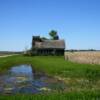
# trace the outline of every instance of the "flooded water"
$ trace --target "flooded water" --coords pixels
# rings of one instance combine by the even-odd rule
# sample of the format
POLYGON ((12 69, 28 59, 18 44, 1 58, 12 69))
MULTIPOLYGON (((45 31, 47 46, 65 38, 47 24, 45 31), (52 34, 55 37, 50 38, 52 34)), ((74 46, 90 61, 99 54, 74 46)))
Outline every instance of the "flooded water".
POLYGON ((50 77, 41 72, 38 72, 34 71, 30 65, 18 65, 20 66, 16 66, 12 67, 9 71, 8 69, 8 72, 3 75, 0 76, 0 93, 3 94, 9 94, 24 93, 33 93, 31 94, 40 93, 46 93, 51 92, 62 91, 66 90, 66 85, 62 82, 52 77, 50 77))

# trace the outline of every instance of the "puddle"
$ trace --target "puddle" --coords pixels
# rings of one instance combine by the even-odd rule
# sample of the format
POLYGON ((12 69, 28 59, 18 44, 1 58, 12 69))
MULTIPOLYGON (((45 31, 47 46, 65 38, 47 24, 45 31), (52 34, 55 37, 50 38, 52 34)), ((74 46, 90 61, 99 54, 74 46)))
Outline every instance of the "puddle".
POLYGON ((0 76, 0 93, 3 94, 9 94, 24 93, 33 93, 31 94, 40 93, 46 93, 51 92, 62 91, 62 92, 66 90, 66 86, 63 82, 56 79, 52 77, 50 77, 46 75, 43 73, 34 71, 30 65, 18 65, 20 66, 16 66, 12 67, 9 71, 8 69, 8 72, 3 75, 0 76))

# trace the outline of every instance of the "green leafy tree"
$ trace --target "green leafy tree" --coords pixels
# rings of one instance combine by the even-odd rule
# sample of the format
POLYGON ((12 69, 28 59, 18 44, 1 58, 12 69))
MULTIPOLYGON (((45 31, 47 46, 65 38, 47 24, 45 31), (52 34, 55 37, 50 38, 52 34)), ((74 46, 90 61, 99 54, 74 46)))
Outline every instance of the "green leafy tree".
POLYGON ((53 30, 49 32, 49 34, 53 40, 58 40, 59 38, 58 34, 57 36, 57 31, 53 30))

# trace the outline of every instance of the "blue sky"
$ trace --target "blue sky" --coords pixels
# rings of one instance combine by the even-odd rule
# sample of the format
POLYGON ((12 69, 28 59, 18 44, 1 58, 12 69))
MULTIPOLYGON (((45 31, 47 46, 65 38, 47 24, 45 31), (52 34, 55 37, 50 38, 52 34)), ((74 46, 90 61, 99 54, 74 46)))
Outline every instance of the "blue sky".
POLYGON ((25 47, 30 48, 31 46, 31 44, 32 36, 35 35, 45 36, 49 38, 49 34, 48 36, 49 31, 53 29, 58 31, 58 34, 61 39, 65 39, 66 43, 66 49, 92 49, 90 48, 96 49, 100 49, 100 44, 99 46, 100 40, 100 0, 0 0, 0 51, 21 51, 25 49, 25 47))

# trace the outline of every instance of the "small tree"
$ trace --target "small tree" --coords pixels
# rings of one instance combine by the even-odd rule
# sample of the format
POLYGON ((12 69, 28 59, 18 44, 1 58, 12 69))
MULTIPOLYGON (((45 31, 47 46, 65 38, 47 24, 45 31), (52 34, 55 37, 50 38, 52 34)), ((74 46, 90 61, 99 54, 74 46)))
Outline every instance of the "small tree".
POLYGON ((28 48, 28 46, 26 46, 25 45, 24 54, 27 54, 28 48))
POLYGON ((54 40, 59 40, 59 36, 57 34, 54 38, 54 40))
POLYGON ((49 34, 53 40, 58 40, 59 38, 58 34, 57 36, 57 31, 53 30, 49 32, 49 34))

